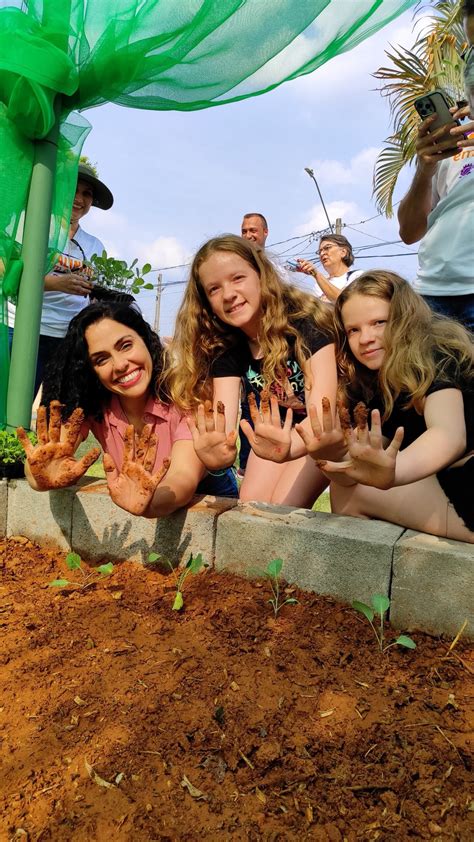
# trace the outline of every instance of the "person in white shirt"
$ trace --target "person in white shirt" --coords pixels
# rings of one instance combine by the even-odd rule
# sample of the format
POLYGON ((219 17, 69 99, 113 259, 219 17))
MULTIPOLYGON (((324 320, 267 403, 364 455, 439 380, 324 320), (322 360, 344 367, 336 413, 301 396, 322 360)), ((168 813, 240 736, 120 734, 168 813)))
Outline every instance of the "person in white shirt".
POLYGON ((355 261, 351 245, 345 236, 337 234, 329 234, 322 237, 319 244, 319 256, 322 264, 328 275, 326 276, 309 261, 301 258, 297 259, 298 270, 312 276, 315 280, 317 285, 315 292, 324 300, 330 302, 335 302, 340 293, 345 286, 361 274, 362 270, 349 270, 355 261))
MULTIPOLYGON (((70 321, 89 303, 88 298, 93 286, 91 279, 92 272, 84 263, 95 254, 101 255, 104 249, 102 242, 85 231, 80 227, 79 222, 88 212, 92 205, 107 211, 113 205, 113 195, 104 183, 100 181, 91 166, 80 162, 78 170, 78 180, 70 218, 69 238, 64 252, 58 255, 57 262, 52 271, 45 276, 35 387, 35 395, 43 379, 44 369, 51 356, 56 352, 67 331, 70 321)), ((9 309, 9 327, 13 329, 14 323, 15 309, 12 305, 9 309)))
POLYGON ((404 243, 411 244, 420 240, 418 255, 419 268, 413 286, 434 311, 459 321, 474 333, 474 273, 473 250, 474 182, 474 50, 474 0, 464 0, 462 7, 466 37, 469 47, 464 57, 465 64, 464 77, 468 106, 450 109, 455 121, 471 116, 471 121, 458 126, 451 123, 429 132, 434 116, 427 117, 420 125, 418 131, 416 168, 412 183, 398 210, 400 236, 404 243))

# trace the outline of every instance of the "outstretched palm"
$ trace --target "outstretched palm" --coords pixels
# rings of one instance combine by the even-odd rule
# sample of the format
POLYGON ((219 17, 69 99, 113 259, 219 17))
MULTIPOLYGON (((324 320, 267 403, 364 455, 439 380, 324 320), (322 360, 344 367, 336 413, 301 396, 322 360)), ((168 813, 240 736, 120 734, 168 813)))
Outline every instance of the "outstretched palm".
POLYGON ((37 430, 38 444, 33 446, 22 427, 18 428, 17 435, 25 450, 29 468, 38 488, 44 490, 61 488, 73 485, 99 457, 100 449, 96 447, 92 449, 80 459, 75 459, 74 454, 80 442, 80 432, 84 417, 82 409, 76 408, 64 426, 65 436, 61 442, 62 427, 61 414, 61 405, 59 401, 51 401, 50 406, 50 414, 48 426, 46 406, 41 405, 38 410, 37 421, 37 430))
POLYGON ((282 425, 277 397, 272 395, 270 399, 268 390, 264 389, 261 393, 260 400, 260 408, 257 407, 255 397, 251 392, 248 397, 248 401, 253 427, 245 420, 240 421, 241 429, 247 437, 254 453, 261 458, 279 463, 286 461, 290 453, 291 441, 291 430, 293 414, 291 407, 287 409, 285 421, 282 425))
POLYGON ((134 427, 130 425, 125 429, 123 460, 120 471, 109 453, 104 455, 104 467, 111 498, 118 506, 134 515, 143 515, 151 501, 158 485, 168 469, 170 463, 168 459, 163 460, 161 468, 155 473, 151 473, 155 464, 157 441, 156 436, 152 433, 150 425, 145 425, 136 442, 134 427))
POLYGON ((187 422, 193 438, 193 442, 196 453, 207 469, 211 471, 230 467, 234 462, 237 454, 236 447, 237 432, 233 430, 227 434, 226 429, 225 407, 221 401, 217 401, 217 411, 215 420, 211 401, 206 401, 204 405, 200 404, 197 409, 196 422, 192 417, 188 417, 187 422))
POLYGON ((329 398, 322 397, 322 425, 315 405, 309 405, 309 423, 312 431, 308 430, 307 423, 296 424, 295 429, 303 441, 309 455, 316 459, 328 458, 338 461, 343 459, 347 450, 345 431, 351 427, 347 412, 344 407, 339 406, 339 412, 334 421, 329 398))
POLYGON ((378 410, 373 410, 371 418, 371 428, 369 432, 367 420, 358 424, 357 430, 350 429, 346 431, 349 461, 340 462, 318 461, 318 466, 329 478, 337 483, 340 477, 344 485, 347 478, 362 484, 386 490, 393 487, 395 478, 396 459, 403 440, 404 432, 402 427, 398 427, 390 444, 384 450, 380 414, 378 410))

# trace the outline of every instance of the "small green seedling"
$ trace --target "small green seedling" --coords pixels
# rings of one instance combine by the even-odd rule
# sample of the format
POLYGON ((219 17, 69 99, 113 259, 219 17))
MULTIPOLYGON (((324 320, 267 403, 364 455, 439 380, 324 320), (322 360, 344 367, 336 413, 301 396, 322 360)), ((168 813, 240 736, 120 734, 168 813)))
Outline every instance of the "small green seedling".
POLYGON ((298 599, 289 597, 283 601, 280 600, 280 585, 279 578, 283 565, 283 559, 273 559, 269 563, 264 571, 264 575, 269 579, 270 585, 272 592, 272 597, 267 601, 272 605, 275 618, 277 617, 279 612, 284 605, 291 604, 298 604, 298 599))
POLYGON ((410 649, 416 649, 416 643, 409 637, 405 635, 400 635, 392 643, 385 645, 384 628, 384 616, 390 605, 390 599, 384 595, 376 594, 371 597, 371 606, 358 601, 352 601, 352 607, 364 615, 369 622, 374 632, 379 648, 382 653, 386 651, 393 646, 398 645, 410 649), (373 622, 376 612, 380 617, 380 628, 378 632, 373 622))
POLYGON ((49 587, 56 587, 61 588, 73 585, 79 587, 82 591, 89 587, 102 577, 110 575, 113 572, 114 566, 112 562, 102 565, 87 572, 82 568, 81 561, 81 557, 76 553, 69 553, 66 557, 66 564, 69 570, 73 571, 78 570, 82 575, 82 581, 73 581, 63 578, 53 580, 49 583, 49 587))
POLYGON ((154 564, 161 560, 162 557, 161 554, 154 552, 150 552, 147 559, 147 563, 150 564, 154 564))
MULTIPOLYGON (((191 554, 186 564, 180 571, 175 569, 169 560, 166 561, 174 577, 176 584, 176 592, 172 608, 175 611, 179 611, 184 607, 183 589, 184 583, 189 575, 198 573, 202 567, 208 567, 208 564, 203 560, 201 552, 195 557, 191 554)), ((161 555, 151 551, 147 560, 150 564, 156 563, 162 559, 161 555)))
POLYGON ((184 604, 183 594, 182 592, 185 581, 190 574, 196 574, 204 567, 209 566, 203 561, 202 554, 200 553, 194 557, 192 552, 185 566, 178 575, 177 571, 176 571, 169 562, 170 567, 173 571, 177 584, 177 588, 172 608, 172 610, 178 611, 182 609, 184 604))

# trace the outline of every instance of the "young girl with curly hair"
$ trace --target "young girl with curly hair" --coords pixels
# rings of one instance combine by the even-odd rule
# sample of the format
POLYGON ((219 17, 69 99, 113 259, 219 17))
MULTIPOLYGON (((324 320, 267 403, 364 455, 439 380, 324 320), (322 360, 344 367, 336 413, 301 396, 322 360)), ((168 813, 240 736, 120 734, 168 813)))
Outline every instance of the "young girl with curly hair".
MULTIPOLYGON (((321 462, 315 454, 318 465, 330 479, 333 511, 354 516, 380 518, 417 531, 474 543, 474 347, 472 335, 455 321, 436 315, 410 285, 396 274, 382 271, 367 271, 343 290, 335 304, 336 345, 340 390, 349 411, 354 412, 357 428, 352 430, 346 419, 342 418, 348 444, 347 458, 341 462, 321 462), (371 412, 371 429, 367 423, 371 412)), ((305 435, 307 446, 311 450, 310 437, 305 435)))
POLYGON ((194 258, 183 302, 178 315, 175 335, 169 349, 172 362, 165 378, 172 401, 185 412, 197 411, 197 425, 191 423, 196 451, 206 466, 213 470, 232 464, 236 456, 236 433, 242 380, 251 403, 254 429, 245 421, 241 426, 253 447, 239 494, 242 500, 256 500, 296 506, 310 506, 328 483, 309 457, 300 438, 291 428, 293 411, 300 420, 306 418, 306 407, 310 402, 320 407, 323 394, 335 400, 337 382, 332 329, 332 317, 329 308, 314 297, 286 284, 258 245, 233 235, 223 235, 205 243, 194 258), (256 406, 262 389, 269 390, 258 411, 256 406), (282 428, 280 422, 280 407, 287 416, 282 428))
POLYGON ((80 312, 71 322, 58 354, 48 367, 43 386, 43 405, 39 408, 37 424, 38 444, 34 447, 20 429, 19 434, 27 455, 26 474, 31 486, 40 491, 75 484, 101 452, 96 447, 79 461, 74 458, 75 449, 91 430, 104 449, 104 466, 111 497, 117 505, 133 514, 154 517, 164 516, 187 504, 196 492, 237 495, 234 477, 222 476, 219 489, 212 488, 203 465, 196 454, 185 417, 169 400, 163 388, 163 350, 159 339, 135 307, 127 302, 112 301, 90 305, 80 312))

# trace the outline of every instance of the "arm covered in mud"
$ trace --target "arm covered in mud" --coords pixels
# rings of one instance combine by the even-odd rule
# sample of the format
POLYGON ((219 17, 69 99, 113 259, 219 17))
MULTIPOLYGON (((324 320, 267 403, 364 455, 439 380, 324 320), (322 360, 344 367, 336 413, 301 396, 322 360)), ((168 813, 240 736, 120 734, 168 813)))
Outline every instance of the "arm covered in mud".
POLYGON ((18 427, 17 434, 26 454, 25 474, 30 486, 39 492, 67 487, 75 484, 98 458, 101 450, 95 447, 79 459, 75 458, 74 454, 81 441, 81 429, 84 419, 84 414, 81 408, 75 409, 65 424, 61 421, 61 405, 59 401, 51 401, 48 424, 46 406, 39 406, 37 420, 37 431, 38 443, 33 445, 22 427, 18 427))

